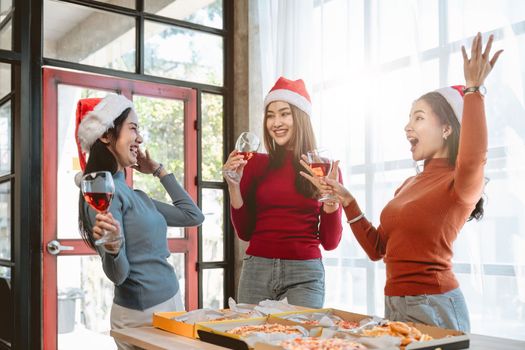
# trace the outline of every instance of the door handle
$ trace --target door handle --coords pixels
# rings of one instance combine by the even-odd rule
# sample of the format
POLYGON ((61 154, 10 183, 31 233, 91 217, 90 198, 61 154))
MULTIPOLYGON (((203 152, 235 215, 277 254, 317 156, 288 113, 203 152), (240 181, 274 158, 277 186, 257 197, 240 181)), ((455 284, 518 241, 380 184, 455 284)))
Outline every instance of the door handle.
POLYGON ((74 248, 73 246, 64 246, 60 244, 61 243, 56 240, 51 240, 53 241, 49 241, 47 245, 47 250, 50 254, 54 255, 58 255, 61 251, 66 251, 66 250, 70 251, 75 249, 74 248))

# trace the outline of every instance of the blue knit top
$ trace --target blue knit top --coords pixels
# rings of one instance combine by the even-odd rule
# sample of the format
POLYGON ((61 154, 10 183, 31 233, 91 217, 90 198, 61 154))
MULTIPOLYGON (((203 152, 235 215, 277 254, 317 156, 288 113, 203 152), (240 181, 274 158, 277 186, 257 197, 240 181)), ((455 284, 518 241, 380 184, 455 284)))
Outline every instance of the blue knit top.
MULTIPOLYGON (((142 191, 130 188, 125 181, 124 172, 120 171, 113 176, 115 187, 115 193, 109 210, 115 219, 119 221, 124 240, 120 250, 116 256, 104 251, 101 246, 97 251, 102 258, 104 272, 115 285, 114 303, 124 307, 139 310, 144 310, 167 300, 174 296, 179 289, 177 277, 172 266, 167 260, 170 255, 167 243, 167 226, 183 227, 200 225, 204 219, 203 214, 183 188, 177 182, 173 174, 166 175, 160 181, 172 199, 173 205, 153 200, 142 191)), ((94 224, 96 212, 86 204, 92 224, 94 224)))

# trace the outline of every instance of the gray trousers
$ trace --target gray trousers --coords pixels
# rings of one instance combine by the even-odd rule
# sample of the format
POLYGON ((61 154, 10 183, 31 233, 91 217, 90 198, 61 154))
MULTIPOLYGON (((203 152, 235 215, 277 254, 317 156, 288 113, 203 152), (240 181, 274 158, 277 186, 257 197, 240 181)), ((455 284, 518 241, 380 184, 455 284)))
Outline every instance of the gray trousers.
POLYGON ((286 297, 290 304, 314 308, 321 308, 324 302, 325 288, 325 276, 324 267, 321 259, 298 260, 278 259, 271 259, 247 255, 243 260, 243 265, 238 288, 238 302, 256 304, 265 299, 280 300, 286 297))
POLYGON ((408 321, 437 326, 443 328, 458 330, 465 332, 470 332, 470 321, 467 307, 462 291, 458 288, 443 294, 422 295, 410 296, 385 296, 385 318, 394 321, 408 321))

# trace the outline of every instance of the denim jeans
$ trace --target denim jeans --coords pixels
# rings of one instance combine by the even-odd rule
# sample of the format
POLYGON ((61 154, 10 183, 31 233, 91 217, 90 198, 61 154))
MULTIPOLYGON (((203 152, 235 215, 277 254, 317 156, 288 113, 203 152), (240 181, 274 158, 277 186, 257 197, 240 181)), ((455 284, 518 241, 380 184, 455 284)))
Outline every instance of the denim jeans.
POLYGON ((470 332, 470 321, 467 307, 462 291, 458 288, 443 294, 422 295, 410 296, 385 296, 385 318, 394 321, 410 321, 429 325, 433 325, 444 328, 470 332))
POLYGON ((243 265, 238 288, 238 302, 256 304, 265 299, 280 300, 286 297, 290 304, 314 308, 322 308, 324 301, 324 296, 325 278, 324 267, 321 259, 300 260, 272 259, 246 255, 243 261, 243 265))

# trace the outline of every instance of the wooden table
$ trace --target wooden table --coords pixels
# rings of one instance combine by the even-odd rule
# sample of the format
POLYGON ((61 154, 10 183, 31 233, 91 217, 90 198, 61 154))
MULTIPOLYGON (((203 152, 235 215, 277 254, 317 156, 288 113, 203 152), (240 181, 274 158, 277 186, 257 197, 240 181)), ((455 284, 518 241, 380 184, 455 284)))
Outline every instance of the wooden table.
POLYGON ((147 350, 164 350, 168 349, 193 350, 203 349, 206 350, 223 350, 227 348, 208 343, 176 335, 166 331, 152 327, 142 327, 138 328, 129 328, 110 331, 110 335, 116 339, 141 347, 147 350))
MULTIPOLYGON (((196 340, 183 337, 158 329, 151 327, 142 327, 140 328, 130 328, 110 331, 110 335, 115 338, 143 348, 149 350, 195 350, 199 349, 208 350, 224 350, 226 348, 203 342, 196 340)), ((520 341, 474 334, 470 334, 470 345, 469 349, 476 350, 525 350, 525 341, 520 341)))

